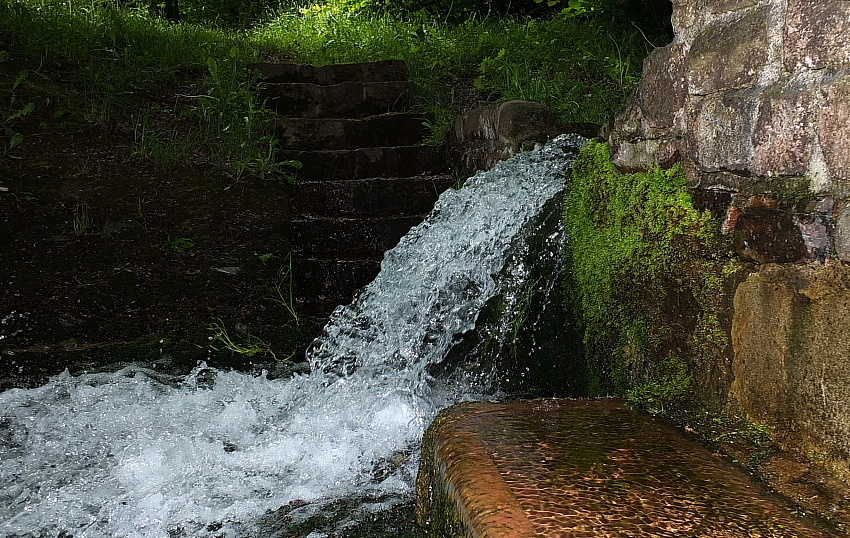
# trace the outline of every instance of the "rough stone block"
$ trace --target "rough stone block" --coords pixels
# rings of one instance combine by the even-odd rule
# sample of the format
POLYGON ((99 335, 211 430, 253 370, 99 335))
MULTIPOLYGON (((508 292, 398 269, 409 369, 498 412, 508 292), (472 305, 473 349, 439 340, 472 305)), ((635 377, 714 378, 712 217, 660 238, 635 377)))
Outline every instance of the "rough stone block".
POLYGON ((850 130, 848 126, 850 122, 850 76, 846 75, 829 81, 822 87, 819 93, 819 100, 820 112, 817 131, 824 158, 830 175, 834 179, 838 179, 846 182, 850 180, 850 130))
POLYGON ((319 66, 298 64, 254 63, 248 64, 247 69, 260 71, 265 78, 266 83, 308 83, 326 85, 331 85, 349 81, 372 82, 380 82, 408 80, 408 73, 406 65, 402 60, 383 60, 383 61, 319 66))
POLYGON ((360 119, 334 118, 315 119, 309 118, 278 118, 274 124, 275 132, 283 149, 319 150, 336 149, 351 149, 392 146, 413 145, 422 142, 426 133, 423 123, 428 119, 423 115, 414 113, 389 113, 360 119))
POLYGON ((850 262, 850 202, 844 202, 838 209, 835 220, 834 239, 834 248, 840 260, 844 262, 850 262))
POLYGON ((690 49, 686 69, 690 94, 704 95, 718 91, 752 86, 767 62, 767 9, 757 9, 746 14, 735 22, 726 24, 712 24, 694 39, 690 49))
POLYGON ((456 168, 466 173, 473 173, 478 170, 488 170, 500 161, 511 157, 526 144, 537 142, 544 142, 549 138, 563 132, 553 113, 540 103, 526 100, 515 100, 477 108, 456 119, 452 132, 452 147, 455 154, 454 159, 456 168))
POLYGON ((750 169, 753 151, 752 144, 755 112, 758 104, 753 91, 742 90, 728 92, 697 100, 692 101, 687 112, 687 128, 688 154, 695 164, 704 172, 731 171, 745 171, 750 169))
POLYGON ((850 462, 850 363, 850 334, 846 329, 850 324, 850 267, 785 266, 769 265, 738 286, 734 301, 733 340, 735 381, 731 389, 743 411, 754 421, 770 426, 772 435, 785 447, 804 453, 819 452, 845 468, 850 462))
POLYGON ((656 156, 659 145, 658 141, 654 140, 638 140, 634 142, 620 142, 612 156, 611 160, 620 173, 629 173, 646 171, 657 165, 656 156))
POLYGON ((644 117, 652 128, 668 128, 673 126, 674 117, 677 112, 683 108, 687 91, 684 66, 684 50, 681 44, 672 44, 668 46, 656 49, 648 56, 644 62, 642 79, 640 87, 640 99, 644 117))
POLYGON ((455 183, 456 179, 450 175, 428 176, 422 175, 417 177, 355 179, 343 181, 300 181, 291 190, 290 201, 293 214, 329 217, 352 217, 361 216, 372 217, 408 215, 427 215, 431 210, 440 193, 455 183))
POLYGON ((783 84, 775 86, 759 95, 753 139, 753 161, 751 171, 760 176, 794 175, 804 175, 807 170, 812 148, 812 139, 817 111, 811 89, 804 84, 783 84))
POLYGON ((756 4, 758 0, 704 0, 705 6, 712 14, 721 14, 746 8, 756 4))
POLYGON ((793 71, 801 68, 818 69, 832 65, 850 63, 850 3, 846 0, 788 0, 784 30, 785 58, 785 66, 788 71, 793 71))

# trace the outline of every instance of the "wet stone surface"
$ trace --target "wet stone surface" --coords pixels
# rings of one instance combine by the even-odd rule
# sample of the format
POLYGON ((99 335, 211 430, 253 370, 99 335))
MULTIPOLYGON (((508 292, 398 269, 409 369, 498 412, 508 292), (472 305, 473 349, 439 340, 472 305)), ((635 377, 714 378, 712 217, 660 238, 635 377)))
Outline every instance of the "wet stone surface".
MULTIPOLYGON (((483 466, 494 465, 533 529, 540 536, 598 537, 603 536, 651 536, 752 537, 826 536, 830 535, 796 518, 774 498, 765 494, 748 476, 690 440, 674 428, 634 412, 615 401, 544 400, 530 402, 462 404, 451 409, 435 422, 439 426, 425 435, 435 437, 435 454, 423 454, 423 460, 434 457, 437 469, 444 468, 443 484, 431 486, 453 492, 463 521, 483 521, 474 511, 490 509, 479 497, 491 495, 493 486, 470 494, 458 485, 460 463, 452 460, 486 454, 483 466)), ((476 528, 473 535, 490 536, 487 529, 476 528)), ((500 511, 510 512, 512 507, 500 506, 500 511)), ((490 515, 489 524, 499 519, 490 515)))

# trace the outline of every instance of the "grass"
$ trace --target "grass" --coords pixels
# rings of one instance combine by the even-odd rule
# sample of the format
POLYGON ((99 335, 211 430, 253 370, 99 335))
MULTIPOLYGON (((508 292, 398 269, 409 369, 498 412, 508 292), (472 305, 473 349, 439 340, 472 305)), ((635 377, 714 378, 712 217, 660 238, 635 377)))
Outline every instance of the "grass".
POLYGON ((215 351, 219 351, 216 344, 231 352, 250 357, 260 354, 269 354, 277 361, 277 357, 269 345, 256 336, 249 334, 245 334, 243 340, 235 340, 229 335, 223 322, 221 320, 211 323, 208 329, 212 334, 210 337, 209 347, 215 351))
MULTIPOLYGON (((253 33, 252 38, 261 48, 283 50, 297 61, 321 64, 395 58, 405 60, 413 79, 420 89, 420 105, 434 112, 452 108, 454 77, 472 77, 484 100, 535 99, 550 107, 562 121, 603 123, 638 81, 643 58, 654 48, 640 30, 630 25, 616 25, 559 16, 542 19, 511 17, 497 19, 471 20, 452 25, 434 19, 412 15, 403 20, 387 14, 345 11, 331 3, 304 13, 286 12, 253 33)), ((669 37, 654 34, 653 38, 662 45, 669 37)))
MULTIPOLYGON (((603 123, 638 81, 642 59, 652 50, 652 41, 661 44, 670 38, 661 32, 650 35, 631 24, 553 15, 540 19, 513 17, 470 19, 452 25, 434 17, 409 13, 404 16, 350 8, 351 3, 333 1, 304 7, 285 7, 250 29, 227 29, 211 24, 172 24, 149 12, 145 4, 126 3, 123 8, 110 1, 7 0, 0 4, 0 57, 47 78, 65 75, 73 65, 72 85, 79 91, 86 121, 108 125, 145 117, 150 111, 144 97, 157 92, 188 76, 203 79, 191 94, 181 94, 175 115, 189 114, 197 121, 192 131, 178 134, 210 155, 225 155, 218 162, 238 178, 254 169, 264 172, 272 170, 274 150, 266 127, 268 112, 255 98, 253 79, 245 73, 247 62, 270 56, 317 64, 398 58, 406 61, 419 90, 417 106, 433 113, 434 140, 440 142, 460 104, 455 88, 458 78, 474 80, 481 100, 535 99, 550 107, 562 121, 603 123)), ((167 164, 184 158, 185 148, 165 148, 175 132, 149 132, 145 135, 156 137, 140 144, 140 153, 167 164)), ((5 146, 22 142, 13 125, 3 125, 11 133, 5 146)))

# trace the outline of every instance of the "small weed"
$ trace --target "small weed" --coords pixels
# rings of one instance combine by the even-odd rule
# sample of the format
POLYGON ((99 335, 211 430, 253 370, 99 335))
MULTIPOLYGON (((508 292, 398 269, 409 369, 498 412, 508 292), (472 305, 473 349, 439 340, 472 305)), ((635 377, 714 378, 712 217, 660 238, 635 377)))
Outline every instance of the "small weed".
POLYGON ((686 364, 673 357, 664 360, 659 364, 654 366, 655 371, 650 374, 652 381, 637 386, 627 392, 627 401, 631 407, 645 411, 654 416, 665 416, 668 407, 681 399, 691 387, 692 379, 688 374, 686 364))
POLYGON ((180 253, 184 253, 188 250, 192 249, 195 245, 190 239, 183 237, 173 237, 169 234, 167 241, 159 249, 165 252, 169 252, 170 251, 180 253))
POLYGON ((224 349, 243 355, 251 357, 258 354, 269 354, 276 360, 278 359, 268 344, 264 342, 259 338, 253 335, 247 334, 244 341, 240 342, 234 341, 229 335, 222 321, 210 323, 208 330, 214 334, 210 338, 209 347, 216 351, 220 351, 214 344, 220 342, 224 349))
POLYGON ((530 281, 519 294, 515 309, 514 315, 510 322, 510 331, 509 344, 514 358, 517 358, 517 352, 518 342, 529 315, 533 291, 533 285, 530 281))
POLYGON ((265 153, 261 151, 253 152, 246 152, 242 159, 236 160, 232 165, 233 175, 237 180, 247 173, 261 179, 281 178, 292 184, 296 184, 296 174, 289 170, 291 168, 297 170, 302 167, 302 163, 294 160, 277 161, 277 155, 279 150, 276 137, 270 137, 268 143, 268 149, 265 153))
POLYGON ((176 128, 171 130, 163 129, 156 129, 149 127, 149 111, 141 111, 132 117, 135 147, 134 154, 151 160, 155 165, 170 166, 187 160, 191 149, 191 142, 186 136, 181 136, 176 128))
POLYGON ((76 205, 73 220, 73 232, 75 236, 81 236, 86 235, 91 232, 92 220, 90 217, 87 204, 81 202, 76 205))
POLYGON ((273 296, 269 297, 270 300, 283 306, 295 321, 297 326, 300 322, 295 306, 293 281, 292 258, 289 253, 287 260, 278 272, 277 279, 273 286, 273 296))

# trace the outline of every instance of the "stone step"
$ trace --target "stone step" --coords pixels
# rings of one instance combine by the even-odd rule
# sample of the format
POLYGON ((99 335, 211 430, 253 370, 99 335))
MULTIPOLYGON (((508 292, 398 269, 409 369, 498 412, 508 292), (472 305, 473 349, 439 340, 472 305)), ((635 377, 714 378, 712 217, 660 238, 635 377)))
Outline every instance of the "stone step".
POLYGON ((440 193, 454 184, 456 179, 448 175, 399 178, 373 178, 334 182, 322 181, 300 181, 291 189, 290 204, 293 214, 304 216, 327 217, 371 217, 413 215, 423 215, 430 212, 440 193))
POLYGON ((353 81, 327 86, 303 83, 283 83, 263 85, 260 91, 260 99, 266 101, 268 107, 283 116, 310 118, 364 118, 369 116, 404 110, 414 86, 411 82, 405 81, 374 82, 369 83, 353 81))
POLYGON ((295 277, 295 285, 296 301, 299 312, 308 312, 317 310, 317 305, 339 305, 351 303, 355 291, 371 282, 379 273, 381 260, 364 258, 346 259, 307 258, 295 258, 293 262, 293 270, 295 277))
POLYGON ((274 129, 282 149, 317 150, 348 149, 415 145, 421 143, 428 132, 427 128, 422 124, 429 119, 424 115, 416 113, 388 113, 360 119, 336 118, 280 118, 274 122, 274 129))
POLYGON ((298 181, 333 181, 381 177, 405 177, 426 174, 438 174, 447 170, 446 160, 430 146, 422 145, 410 145, 369 148, 361 148, 353 150, 281 150, 278 155, 282 159, 299 161, 304 165, 297 173, 298 181))
POLYGON ((386 60, 384 61, 320 66, 295 64, 261 63, 252 63, 247 66, 248 70, 258 70, 265 78, 265 82, 274 83, 307 83, 323 85, 331 85, 349 81, 372 82, 408 81, 408 73, 405 62, 398 60, 386 60))
POLYGON ((738 537, 759 536, 829 536, 806 521, 799 520, 741 471, 691 440, 674 427, 635 412, 616 400, 540 400, 503 403, 473 402, 459 404, 441 412, 425 434, 417 483, 417 518, 428 536, 492 536, 519 538, 567 536, 708 536, 738 537))
POLYGON ((422 221, 423 215, 373 218, 330 218, 326 217, 296 218, 292 219, 292 251, 296 257, 336 258, 355 257, 370 257, 381 260, 384 252, 396 246, 400 238, 406 234, 411 228, 422 221))

